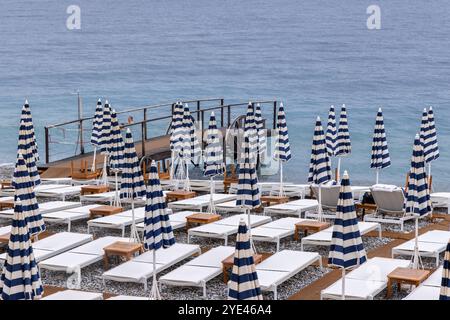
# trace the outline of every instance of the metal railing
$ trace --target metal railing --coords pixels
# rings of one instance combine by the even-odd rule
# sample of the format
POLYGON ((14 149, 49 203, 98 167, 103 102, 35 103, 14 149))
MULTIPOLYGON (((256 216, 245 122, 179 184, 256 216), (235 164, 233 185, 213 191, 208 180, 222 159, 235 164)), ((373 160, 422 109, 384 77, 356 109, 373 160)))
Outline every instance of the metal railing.
MULTIPOLYGON (((133 127, 140 127, 141 149, 142 156, 146 155, 145 142, 149 140, 148 133, 148 124, 153 122, 172 119, 172 115, 176 102, 172 103, 167 103, 127 109, 122 111, 116 111, 117 115, 134 113, 138 112, 142 112, 142 120, 136 122, 120 124, 122 128, 133 127), (149 118, 149 110, 159 109, 165 107, 170 108, 171 114, 169 115, 155 117, 149 118)), ((205 99, 179 101, 183 103, 195 104, 194 108, 191 107, 191 114, 196 117, 201 129, 205 129, 205 112, 220 110, 220 127, 228 127, 231 123, 231 112, 233 108, 247 106, 248 102, 225 104, 224 98, 209 98, 205 99)), ((45 133, 45 159, 46 163, 50 163, 50 129, 61 128, 71 125, 77 125, 79 129, 79 143, 84 144, 83 128, 86 121, 92 121, 94 116, 49 125, 44 127, 45 133)), ((262 100, 260 101, 252 101, 253 105, 260 104, 262 108, 264 105, 270 105, 273 109, 273 128, 276 128, 278 100, 262 100)), ((79 153, 74 156, 84 154, 84 148, 80 148, 79 153)), ((155 136, 151 138, 156 138, 159 136, 155 136)))

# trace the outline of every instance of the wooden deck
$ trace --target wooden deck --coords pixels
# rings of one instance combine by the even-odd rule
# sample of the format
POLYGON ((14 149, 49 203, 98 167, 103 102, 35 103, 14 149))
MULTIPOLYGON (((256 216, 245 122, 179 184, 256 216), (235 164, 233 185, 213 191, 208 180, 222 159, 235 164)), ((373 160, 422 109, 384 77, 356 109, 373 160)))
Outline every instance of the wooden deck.
MULTIPOLYGON (((71 163, 73 160, 74 168, 80 168, 82 161, 87 161, 88 165, 91 165, 93 160, 93 152, 87 153, 40 165, 39 168, 45 170, 41 175, 42 178, 47 178, 68 177, 71 173, 71 163)), ((169 135, 166 135, 146 140, 144 146, 145 154, 155 160, 162 160, 170 157, 169 135)), ((138 140, 135 144, 137 154, 140 159, 143 155, 142 142, 138 140)), ((97 153, 96 160, 97 168, 101 167, 103 163, 103 156, 97 153)))

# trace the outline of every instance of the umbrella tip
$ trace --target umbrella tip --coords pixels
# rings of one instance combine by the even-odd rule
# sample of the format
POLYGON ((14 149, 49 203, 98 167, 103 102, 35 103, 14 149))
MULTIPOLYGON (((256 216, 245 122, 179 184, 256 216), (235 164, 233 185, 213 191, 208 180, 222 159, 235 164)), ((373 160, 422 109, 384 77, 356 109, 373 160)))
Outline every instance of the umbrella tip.
POLYGON ((382 109, 383 108, 379 107, 378 112, 382 112, 382 109))
POLYGON ((432 106, 429 106, 429 111, 432 111, 433 110, 432 106))
POLYGON ((127 128, 126 132, 128 133, 132 133, 131 132, 130 128, 127 128))
POLYGON ((346 105, 344 104, 342 104, 342 108, 345 109, 346 107, 346 105))
POLYGON ((100 103, 101 103, 101 98, 99 98, 97 102, 100 103))
POLYGON ((348 172, 346 169, 343 174, 343 178, 348 178, 349 177, 348 172))
POLYGON ((427 109, 428 108, 424 107, 423 112, 427 112, 427 109))
POLYGON ((280 102, 280 108, 284 107, 283 106, 283 102, 280 102))
POLYGON ((320 121, 321 120, 319 115, 318 117, 317 115, 316 121, 320 121))
POLYGON ((28 99, 25 99, 25 103, 23 104, 28 105, 29 104, 28 101, 28 99))
POLYGON ((105 104, 109 104, 108 100, 105 100, 105 104))

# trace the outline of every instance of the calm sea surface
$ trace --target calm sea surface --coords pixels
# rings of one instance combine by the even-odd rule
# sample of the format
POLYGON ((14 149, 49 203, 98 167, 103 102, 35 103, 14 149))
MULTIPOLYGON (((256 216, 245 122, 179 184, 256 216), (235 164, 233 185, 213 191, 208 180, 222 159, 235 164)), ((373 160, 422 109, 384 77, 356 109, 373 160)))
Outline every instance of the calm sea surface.
MULTIPOLYGON (((450 190, 450 150, 447 146, 450 139, 450 2, 444 0, 380 1, 349 0, 345 1, 296 0, 260 1, 179 0, 151 1, 98 1, 76 0, 32 1, 2 0, 0 4, 0 163, 14 162, 19 114, 25 98, 29 99, 37 129, 40 151, 43 159, 43 125, 74 119, 77 115, 75 90, 80 90, 84 103, 84 115, 92 115, 97 97, 107 97, 117 110, 179 99, 206 97, 224 97, 230 101, 254 99, 279 99, 285 103, 293 158, 285 168, 288 181, 302 182, 306 181, 312 134, 316 116, 320 115, 325 123, 329 105, 347 104, 353 153, 342 161, 342 169, 348 169, 353 183, 364 184, 374 182, 374 174, 369 168, 372 131, 377 108, 383 106, 392 166, 381 173, 381 182, 403 184, 409 164, 414 134, 419 130, 421 110, 431 104, 435 110, 441 156, 433 165, 435 189, 450 190), (66 8, 73 3, 81 7, 81 30, 71 31, 66 28, 66 8), (381 30, 368 30, 366 26, 366 8, 371 4, 379 4, 381 8, 381 30)), ((71 144, 55 144, 51 146, 55 157, 75 152, 71 144)), ((53 141, 68 142, 72 131, 51 132, 53 141)))

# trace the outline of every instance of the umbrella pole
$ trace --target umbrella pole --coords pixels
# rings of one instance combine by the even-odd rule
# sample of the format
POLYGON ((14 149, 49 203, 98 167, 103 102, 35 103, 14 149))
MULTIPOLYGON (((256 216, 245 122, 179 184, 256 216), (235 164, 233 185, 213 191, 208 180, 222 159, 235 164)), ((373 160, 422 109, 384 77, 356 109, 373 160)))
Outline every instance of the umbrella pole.
POLYGON ((321 184, 319 184, 318 197, 318 221, 321 222, 322 220, 322 212, 321 195, 321 184))
POLYGON ((280 172, 280 191, 279 196, 282 197, 284 196, 283 185, 283 167, 282 162, 283 161, 279 160, 280 172))
POLYGON ((108 155, 106 153, 104 156, 104 161, 102 173, 102 181, 103 185, 107 185, 108 183, 107 166, 107 159, 108 155))
POLYGON ((345 268, 342 268, 342 300, 345 300, 345 277, 346 273, 345 268))
POLYGON ((118 172, 119 171, 115 170, 115 193, 114 206, 120 206, 120 199, 118 189, 118 172))
POLYGON ((150 297, 150 299, 155 300, 161 300, 161 298, 157 283, 156 270, 156 251, 157 250, 153 249, 153 276, 152 287, 150 297))
POLYGON ((419 265, 421 268, 423 267, 419 253, 418 242, 418 229, 419 231, 418 221, 419 217, 417 216, 416 215, 415 222, 415 235, 414 252, 412 264, 413 269, 419 269, 419 265))
POLYGON ((248 219, 248 228, 249 234, 250 246, 252 249, 254 254, 256 254, 256 248, 253 241, 252 237, 251 228, 251 220, 250 209, 246 208, 247 215, 248 219))
POLYGON ((190 191, 190 186, 189 173, 188 166, 188 162, 186 159, 185 164, 186 176, 186 180, 185 183, 184 188, 186 191, 190 191))
POLYGON ((338 163, 337 176, 337 180, 340 180, 340 174, 341 170, 340 172, 341 166, 341 157, 338 157, 338 163))
POLYGON ((95 172, 96 168, 96 151, 97 147, 94 147, 93 158, 93 163, 91 169, 92 172, 95 172))
POLYGON ((380 183, 379 182, 379 169, 376 169, 376 184, 380 183))
POLYGON ((211 176, 210 179, 210 196, 209 200, 208 213, 214 214, 215 213, 214 210, 213 196, 214 190, 214 183, 213 176, 211 176))
POLYGON ((139 240, 139 236, 137 232, 135 221, 135 215, 134 202, 134 198, 135 197, 131 198, 132 216, 132 222, 131 229, 130 242, 136 242, 136 243, 140 242, 139 240))

